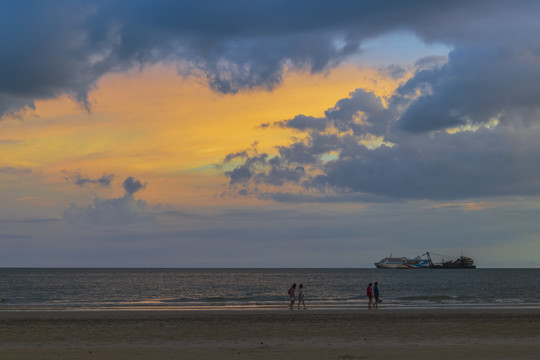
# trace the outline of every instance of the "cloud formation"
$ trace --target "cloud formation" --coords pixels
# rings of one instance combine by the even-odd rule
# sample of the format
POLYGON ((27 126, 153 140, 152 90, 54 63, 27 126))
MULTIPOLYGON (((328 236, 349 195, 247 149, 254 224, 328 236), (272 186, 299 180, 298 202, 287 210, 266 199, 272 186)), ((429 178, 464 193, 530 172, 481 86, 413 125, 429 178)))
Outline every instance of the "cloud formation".
MULTIPOLYGON (((248 156, 237 159, 233 168, 225 173, 232 189, 239 195, 250 195, 278 201, 298 202, 321 201, 382 201, 408 199, 448 200, 497 196, 540 195, 540 170, 536 165, 540 150, 537 139, 540 134, 539 114, 536 104, 525 104, 522 98, 512 101, 513 95, 503 102, 494 97, 491 107, 485 100, 483 108, 477 108, 475 100, 487 95, 458 89, 452 94, 447 92, 447 102, 462 102, 463 115, 445 116, 443 102, 436 106, 429 103, 440 94, 436 90, 427 95, 418 95, 425 86, 421 80, 426 79, 426 71, 433 75, 453 66, 454 56, 450 56, 447 64, 432 70, 420 69, 414 77, 402 85, 386 103, 372 93, 358 89, 325 111, 325 118, 317 118, 300 115, 292 119, 278 122, 278 126, 294 129, 303 135, 295 138, 290 145, 277 147, 278 154, 252 152, 248 156)), ((458 73, 451 77, 457 81, 458 73)))
POLYGON ((32 174, 34 172, 30 169, 26 168, 17 168, 9 166, 3 166, 5 167, 0 167, 0 173, 2 173, 16 175, 32 174))
MULTIPOLYGON (((127 177, 123 183, 123 187, 126 192, 125 196, 109 199, 95 198, 92 203, 87 206, 79 206, 73 202, 64 212, 63 219, 69 223, 76 224, 109 225, 123 225, 143 222, 154 221, 157 212, 163 211, 163 206, 150 207, 144 200, 136 200, 133 194, 146 186, 146 183, 143 183, 133 177, 127 177)), ((94 184, 98 180, 93 180, 94 184)))
POLYGON ((79 206, 73 202, 64 212, 63 219, 69 223, 75 224, 110 225, 123 225, 137 223, 143 221, 152 221, 156 218, 153 213, 153 209, 149 207, 145 201, 141 200, 136 200, 131 194, 127 194, 122 197, 110 199, 95 198, 92 203, 87 206, 79 206))
POLYGON ((123 183, 123 187, 127 194, 128 195, 132 195, 136 192, 146 187, 146 183, 143 183, 133 177, 127 177, 123 183))
MULTIPOLYGON (((526 80, 532 69, 537 71, 538 23, 539 3, 532 1, 499 1, 495 0, 455 1, 443 4, 423 1, 382 1, 376 2, 341 0, 256 1, 237 0, 233 6, 218 0, 173 2, 164 0, 135 0, 128 3, 100 0, 87 1, 69 0, 49 2, 27 0, 23 2, 3 2, 0 6, 0 80, 0 117, 33 108, 35 100, 53 98, 66 93, 89 110, 91 106, 88 95, 102 76, 164 61, 176 63, 179 74, 202 77, 215 92, 230 93, 256 88, 272 89, 280 84, 285 71, 292 69, 320 72, 332 68, 351 55, 361 53, 363 40, 396 31, 409 31, 425 41, 444 43, 456 48, 452 67, 425 80, 436 90, 449 91, 455 86, 475 83, 475 73, 466 60, 472 54, 471 63, 489 65, 479 76, 514 64, 517 76, 526 80), (467 83, 436 81, 441 76, 464 70, 470 76, 467 83), (510 46, 501 51, 498 46, 501 41, 510 46), (520 50, 527 46, 530 50, 527 57, 520 50), (496 62, 484 62, 489 58, 496 58, 496 62)), ((422 103, 423 109, 411 107, 407 128, 420 130, 426 128, 421 122, 413 124, 415 116, 441 103, 436 96, 422 103)), ((459 122, 466 114, 450 112, 442 121, 459 122)), ((494 79, 494 85, 502 85, 507 79, 500 71, 494 79)), ((463 112, 473 111, 472 104, 463 104, 456 109, 463 112)), ((487 81, 480 81, 475 89, 489 89, 487 81)), ((520 94, 529 94, 526 88, 512 88, 520 94)), ((457 104, 442 102, 448 108, 457 104)))
POLYGON ((110 187, 115 175, 113 174, 103 174, 101 177, 93 179, 88 177, 84 177, 83 175, 78 172, 72 173, 64 172, 68 174, 65 178, 67 181, 72 182, 76 185, 82 187, 86 185, 90 184, 107 187, 110 187))

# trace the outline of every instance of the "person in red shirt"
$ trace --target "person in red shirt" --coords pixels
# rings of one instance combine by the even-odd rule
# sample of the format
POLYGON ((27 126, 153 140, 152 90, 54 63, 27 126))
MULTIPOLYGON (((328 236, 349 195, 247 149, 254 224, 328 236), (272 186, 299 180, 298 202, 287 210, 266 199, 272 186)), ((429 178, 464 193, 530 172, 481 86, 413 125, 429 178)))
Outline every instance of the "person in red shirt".
POLYGON ((373 294, 373 290, 372 283, 369 283, 368 287, 366 292, 369 300, 368 305, 368 309, 372 309, 373 294))

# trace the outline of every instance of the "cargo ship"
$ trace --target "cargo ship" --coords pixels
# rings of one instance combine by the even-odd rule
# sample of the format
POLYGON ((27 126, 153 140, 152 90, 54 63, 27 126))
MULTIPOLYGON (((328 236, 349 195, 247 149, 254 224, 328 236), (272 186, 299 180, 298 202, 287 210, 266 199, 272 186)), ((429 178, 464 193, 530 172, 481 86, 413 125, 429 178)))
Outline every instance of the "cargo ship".
MULTIPOLYGON (((456 259, 452 260, 445 261, 444 259, 439 263, 431 263, 430 268, 439 269, 477 269, 472 258, 462 255, 456 259)), ((430 254, 428 251, 426 254, 431 262, 431 260, 430 254)))
MULTIPOLYGON (((400 257, 395 257, 391 256, 382 259, 378 262, 374 263, 377 268, 392 269, 417 269, 421 268, 426 269, 476 269, 473 259, 462 255, 458 258, 453 260, 446 260, 442 259, 440 262, 434 263, 429 252, 427 252, 421 256, 418 256, 414 258, 400 257)), ((441 255, 434 254, 434 255, 441 256, 441 255)))

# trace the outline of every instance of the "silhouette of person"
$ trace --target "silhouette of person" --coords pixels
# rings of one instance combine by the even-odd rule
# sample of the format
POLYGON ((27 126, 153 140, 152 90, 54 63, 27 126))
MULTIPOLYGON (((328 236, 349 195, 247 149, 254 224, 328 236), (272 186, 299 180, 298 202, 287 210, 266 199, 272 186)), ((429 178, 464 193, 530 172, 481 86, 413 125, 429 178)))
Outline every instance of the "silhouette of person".
POLYGON ((303 309, 306 309, 306 306, 304 301, 303 284, 301 284, 299 285, 298 294, 298 309, 300 309, 300 304, 304 305, 303 306, 303 309))
POLYGON ((373 308, 378 309, 379 297, 379 295, 378 282, 375 282, 373 289, 374 300, 373 308))
POLYGON ((288 293, 290 298, 290 302, 289 306, 290 310, 293 310, 294 302, 295 304, 295 293, 296 285, 294 282, 290 288, 289 287, 288 293))
POLYGON ((373 296, 373 290, 372 283, 369 283, 368 288, 367 286, 366 294, 369 300, 368 305, 368 309, 370 309, 372 308, 373 296))

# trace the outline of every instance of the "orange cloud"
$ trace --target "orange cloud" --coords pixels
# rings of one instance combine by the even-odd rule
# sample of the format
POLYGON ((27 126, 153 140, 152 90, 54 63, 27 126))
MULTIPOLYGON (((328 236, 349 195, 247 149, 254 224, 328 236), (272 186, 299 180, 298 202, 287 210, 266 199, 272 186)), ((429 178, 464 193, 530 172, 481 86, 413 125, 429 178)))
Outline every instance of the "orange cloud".
POLYGON ((381 76, 376 70, 345 65, 327 74, 289 73, 279 88, 273 91, 253 91, 229 95, 217 94, 196 79, 179 77, 173 67, 162 65, 124 74, 114 74, 104 77, 90 96, 93 111, 89 114, 67 97, 37 102, 34 116, 21 121, 7 121, 1 124, 4 138, 18 141, 2 145, 10 149, 4 160, 6 166, 23 166, 40 169, 49 174, 79 170, 90 176, 99 176, 104 173, 116 174, 118 179, 134 176, 149 183, 143 197, 160 202, 172 201, 178 203, 188 198, 197 204, 223 191, 224 180, 212 165, 221 162, 226 154, 244 150, 257 140, 260 151, 273 152, 275 146, 286 144, 294 133, 290 130, 275 128, 260 129, 260 125, 292 118, 298 114, 321 116, 325 110, 357 88, 363 88, 380 96, 390 96, 397 85, 396 81, 381 76))

